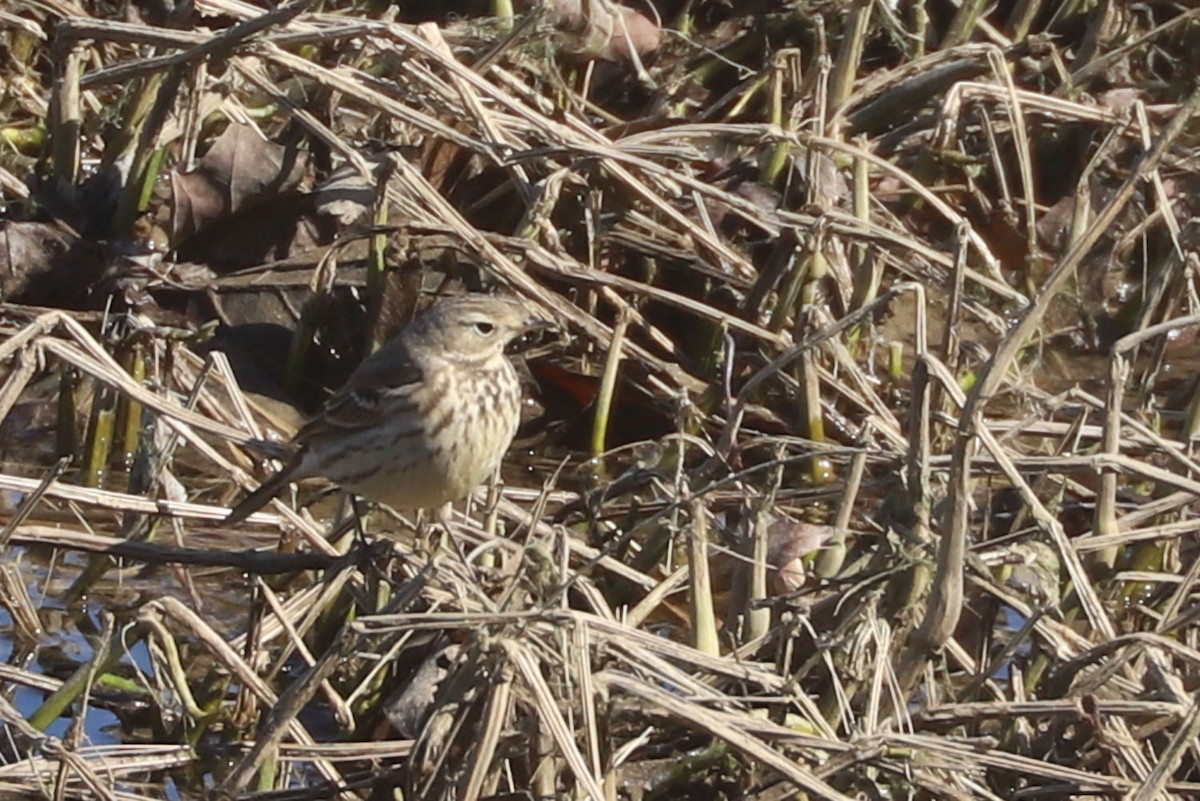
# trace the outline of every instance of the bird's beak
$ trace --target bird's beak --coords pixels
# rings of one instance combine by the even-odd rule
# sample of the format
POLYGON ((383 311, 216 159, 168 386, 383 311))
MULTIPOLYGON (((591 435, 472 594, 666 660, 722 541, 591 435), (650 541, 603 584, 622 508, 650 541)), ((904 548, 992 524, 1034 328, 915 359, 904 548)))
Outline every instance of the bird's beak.
POLYGON ((511 342, 506 350, 510 354, 522 354, 544 342, 543 337, 539 336, 544 332, 559 330, 559 326, 551 320, 532 313, 524 320, 522 333, 511 342))
POLYGON ((540 317, 532 316, 525 321, 525 334, 552 330, 557 330, 558 326, 553 320, 540 317))

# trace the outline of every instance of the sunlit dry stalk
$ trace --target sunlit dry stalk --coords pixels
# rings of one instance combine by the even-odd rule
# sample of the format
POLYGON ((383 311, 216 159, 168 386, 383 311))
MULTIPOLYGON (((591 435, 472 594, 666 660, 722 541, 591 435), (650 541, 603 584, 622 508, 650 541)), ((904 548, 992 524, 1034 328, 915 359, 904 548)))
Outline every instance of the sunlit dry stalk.
POLYGON ((688 530, 689 593, 692 617, 691 621, 693 644, 698 650, 715 656, 720 653, 709 564, 710 555, 708 513, 701 499, 693 499, 689 505, 690 526, 688 530))
POLYGON ((11 617, 15 639, 29 647, 35 647, 43 631, 43 627, 38 617, 36 608, 15 564, 5 563, 0 565, 0 603, 11 617))
MULTIPOLYGON (((238 654, 197 614, 173 598, 161 598, 146 605, 139 611, 139 618, 145 617, 149 620, 168 621, 197 639, 202 646, 208 649, 216 660, 221 664, 267 707, 274 707, 279 697, 238 654)), ((315 741, 307 729, 293 718, 288 720, 283 728, 299 743, 312 745, 315 741)), ((338 778, 337 771, 322 759, 315 759, 312 764, 327 779, 335 782, 338 778)), ((246 770, 236 778, 240 782, 249 779, 246 770)))
POLYGON ((80 77, 84 56, 84 47, 80 44, 65 38, 57 40, 55 47, 59 51, 55 60, 55 77, 50 106, 50 122, 53 151, 54 174, 59 184, 57 192, 73 191, 77 182, 80 166, 80 145, 82 126, 82 111, 80 105, 80 77))
MULTIPOLYGON (((1130 200, 1143 179, 1151 174, 1200 106, 1200 93, 1193 93, 1169 122, 1151 150, 1098 214, 1089 230, 1060 260, 1016 325, 1000 343, 972 391, 962 414, 955 444, 948 502, 950 509, 943 544, 965 540, 968 523, 968 498, 971 481, 971 460, 976 449, 975 437, 981 434, 979 423, 983 410, 1002 382, 1010 365, 1045 315, 1055 294, 1130 200)), ((1062 558, 1091 623, 1101 636, 1112 637, 1114 633, 1111 622, 1091 589, 1085 572, 1059 526, 1051 525, 1050 530, 1055 537, 1062 558)), ((953 626, 942 626, 923 632, 934 646, 948 636, 953 626)), ((957 622, 956 611, 947 622, 957 622)))

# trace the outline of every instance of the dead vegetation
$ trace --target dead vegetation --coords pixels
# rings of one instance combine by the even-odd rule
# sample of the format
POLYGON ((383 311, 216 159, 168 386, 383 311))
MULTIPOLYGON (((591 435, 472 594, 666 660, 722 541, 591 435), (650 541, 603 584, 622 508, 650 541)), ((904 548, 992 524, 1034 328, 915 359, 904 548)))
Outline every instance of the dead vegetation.
POLYGON ((7 797, 158 798, 164 796, 411 799, 1182 798, 1200 794, 1200 655, 1195 618, 1197 461, 1196 74, 1200 12, 1168 2, 715 2, 426 4, 426 16, 383 4, 198 0, 176 6, 18 1, 0 10, 0 450, 0 579, 1 793, 7 797), (503 480, 457 516, 449 546, 380 509, 358 524, 306 488, 232 531, 218 525, 231 501, 267 473, 270 447, 435 291, 500 289, 517 293, 558 320, 563 334, 528 353, 534 409, 503 480))

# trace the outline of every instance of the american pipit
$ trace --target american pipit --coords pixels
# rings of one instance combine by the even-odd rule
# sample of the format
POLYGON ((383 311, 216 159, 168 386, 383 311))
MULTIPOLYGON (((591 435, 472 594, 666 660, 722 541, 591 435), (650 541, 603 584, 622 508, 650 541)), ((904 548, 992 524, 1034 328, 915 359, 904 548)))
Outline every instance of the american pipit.
POLYGON ((239 523, 279 493, 289 482, 316 476, 327 478, 359 496, 404 510, 435 509, 465 497, 495 472, 514 437, 520 420, 521 385, 517 374, 504 349, 526 331, 549 326, 516 300, 480 295, 442 298, 360 365, 345 384, 293 438, 294 452, 287 465, 234 507, 224 522, 239 523))

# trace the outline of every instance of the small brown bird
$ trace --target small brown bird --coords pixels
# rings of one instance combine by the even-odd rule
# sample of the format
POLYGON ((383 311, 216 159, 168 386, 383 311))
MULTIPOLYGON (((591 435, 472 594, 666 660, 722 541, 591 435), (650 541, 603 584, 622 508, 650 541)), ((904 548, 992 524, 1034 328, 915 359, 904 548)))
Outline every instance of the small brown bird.
POLYGON ((321 476, 364 498, 403 510, 436 509, 465 497, 494 473, 512 442, 520 421, 521 383, 505 351, 511 342, 528 331, 552 326, 515 300, 478 294, 442 298, 365 361, 353 373, 347 382, 293 438, 294 452, 285 467, 236 505, 225 519, 226 524, 239 523, 270 501, 290 482, 321 476))

